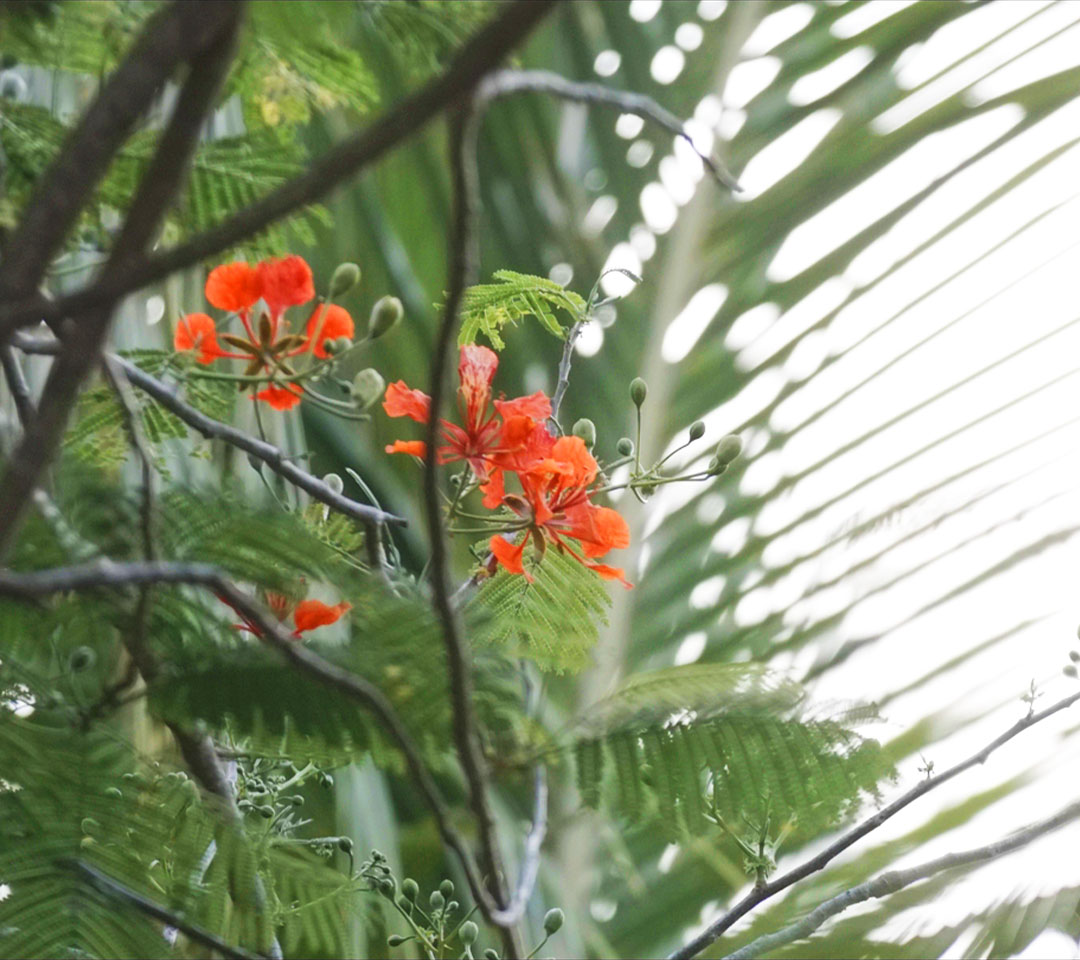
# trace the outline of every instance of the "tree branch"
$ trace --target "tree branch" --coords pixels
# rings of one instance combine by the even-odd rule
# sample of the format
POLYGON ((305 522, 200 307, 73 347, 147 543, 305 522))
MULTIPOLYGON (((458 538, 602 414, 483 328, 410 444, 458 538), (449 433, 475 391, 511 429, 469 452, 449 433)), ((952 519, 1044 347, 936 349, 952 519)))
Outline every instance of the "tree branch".
POLYGON ((230 217, 225 222, 163 253, 134 259, 75 294, 50 301, 36 295, 23 295, 0 304, 0 342, 18 326, 42 320, 53 321, 111 303, 126 294, 200 262, 231 247, 279 219, 325 196, 340 184, 420 131, 428 122, 451 105, 459 102, 481 77, 503 60, 554 7, 555 0, 512 0, 462 47, 445 71, 365 128, 313 161, 307 171, 230 217))
MULTIPOLYGON (((121 128, 129 113, 116 105, 127 103, 124 81, 134 73, 144 87, 155 90, 170 76, 176 60, 165 54, 177 47, 183 51, 202 50, 195 58, 171 116, 130 207, 123 226, 104 269, 103 279, 113 278, 131 258, 142 254, 155 234, 194 153, 200 130, 228 68, 243 5, 216 0, 198 5, 176 4, 168 9, 175 12, 161 41, 139 40, 134 51, 109 80, 87 115, 112 117, 112 126, 100 120, 97 136, 113 135, 117 148, 122 141, 112 127, 121 128), (151 59, 148 52, 163 42, 166 48, 151 59), (199 38, 203 46, 192 47, 192 39, 180 40, 189 34, 199 38), (147 58, 145 63, 131 65, 139 57, 147 58)), ((106 302, 72 325, 64 338, 64 348, 50 371, 37 412, 0 481, 0 557, 11 546, 33 492, 57 448, 84 379, 96 363, 111 317, 113 302, 106 302)), ((20 256, 9 269, 18 283, 32 279, 28 264, 20 256)), ((37 223, 39 204, 49 205, 47 197, 32 205, 23 223, 37 223)), ((54 167, 79 180, 80 172, 69 170, 63 155, 54 167)), ((75 151, 81 140, 77 137, 69 149, 75 151)), ((52 248, 37 247, 47 257, 52 248)), ((151 26, 164 29, 155 17, 151 26)))
MULTIPOLYGON (((336 492, 320 479, 299 467, 279 448, 202 413, 181 399, 177 388, 154 377, 124 358, 110 354, 109 359, 123 374, 131 384, 147 394, 190 427, 209 439, 219 439, 247 453, 307 493, 313 498, 371 528, 383 524, 405 527, 405 519, 351 499, 336 492)), ((56 354, 62 347, 60 341, 36 338, 16 333, 12 345, 29 354, 56 354)))
MULTIPOLYGON (((153 562, 117 563, 106 558, 91 563, 28 573, 0 570, 0 596, 18 598, 38 597, 60 592, 100 589, 113 589, 150 584, 184 584, 206 588, 224 600, 259 631, 259 638, 302 672, 358 702, 375 716, 404 757, 409 770, 431 810, 443 841, 458 856, 470 885, 483 891, 482 882, 468 847, 452 825, 450 812, 421 758, 419 749, 393 707, 378 688, 364 678, 332 663, 298 642, 251 597, 238 588, 213 565, 194 563, 153 562)), ((207 749, 213 754, 214 747, 207 736, 193 755, 195 760, 203 759, 207 749)))
POLYGON ((852 906, 870 899, 883 897, 944 871, 992 860, 1021 848, 1080 817, 1080 801, 1067 807, 1056 815, 1019 831, 1004 839, 977 849, 946 855, 919 866, 906 870, 890 871, 827 900, 800 921, 771 934, 762 936, 727 956, 724 960, 745 960, 767 954, 789 943, 806 938, 832 917, 852 906))
POLYGON ((646 95, 609 88, 595 83, 576 83, 552 72, 539 70, 500 70, 486 76, 477 89, 477 100, 488 101, 522 93, 541 93, 576 102, 605 106, 634 115, 684 140, 697 155, 716 181, 732 191, 741 192, 742 187, 718 159, 701 151, 687 132, 683 121, 646 95))
POLYGON ((226 943, 208 931, 189 923, 180 916, 173 913, 80 860, 60 860, 57 864, 73 871, 92 886, 108 896, 127 903, 148 916, 176 929, 190 939, 232 960, 252 960, 256 956, 266 956, 262 954, 255 955, 226 943))
POLYGON ((842 836, 815 857, 768 883, 751 891, 745 898, 691 941, 670 955, 669 960, 689 960, 714 942, 738 920, 764 901, 824 867, 839 854, 870 833, 914 801, 971 768, 985 762, 992 753, 1027 729, 1080 701, 1080 691, 1057 702, 1038 713, 1030 713, 974 755, 935 776, 925 779, 891 803, 842 836))

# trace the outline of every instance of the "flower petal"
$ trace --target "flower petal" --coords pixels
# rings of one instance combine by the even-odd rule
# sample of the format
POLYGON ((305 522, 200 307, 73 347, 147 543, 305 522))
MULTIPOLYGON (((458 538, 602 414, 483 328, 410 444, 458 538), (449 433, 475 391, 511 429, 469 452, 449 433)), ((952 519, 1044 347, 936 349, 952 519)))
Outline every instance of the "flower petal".
POLYGON ((495 509, 499 507, 505 497, 505 489, 503 471, 496 466, 491 472, 486 482, 480 485, 479 489, 483 494, 482 505, 487 509, 495 509))
POLYGON ((507 400, 496 399, 493 404, 504 420, 519 416, 529 417, 534 420, 545 420, 551 416, 551 406, 550 399, 540 390, 531 395, 507 401, 507 400))
POLYGON ((409 388, 402 379, 388 385, 383 403, 383 409, 390 417, 397 417, 406 416, 418 422, 427 423, 430 409, 430 398, 422 391, 409 388))
POLYGON ((525 547, 529 539, 528 532, 518 545, 510 544, 502 535, 493 536, 489 544, 491 552, 502 566, 510 573, 523 574, 531 583, 533 578, 525 569, 522 562, 522 558, 525 547))
POLYGON ((261 293, 274 317, 279 316, 287 308, 305 303, 314 298, 315 293, 311 269, 304 259, 295 255, 279 259, 270 259, 260 262, 256 268, 261 287, 261 293))
POLYGON ((300 634, 336 622, 346 612, 351 609, 351 605, 344 601, 332 606, 326 604, 318 600, 310 599, 299 603, 294 612, 295 634, 300 634))
POLYGON ((624 573, 623 569, 610 566, 598 563, 586 563, 585 566, 597 573, 601 578, 609 580, 618 580, 628 589, 632 589, 633 585, 625 579, 624 573))
POLYGON ((239 261, 215 267, 208 275, 205 286, 205 298, 216 308, 230 312, 244 310, 252 306, 262 295, 261 286, 257 270, 246 262, 239 261))
POLYGON ((560 490, 572 487, 585 487, 592 483, 596 476, 598 469, 597 463, 581 438, 573 435, 559 437, 555 442, 550 453, 551 458, 569 465, 572 469, 571 474, 560 479, 560 490))
POLYGON ((411 441, 397 440, 391 445, 385 446, 385 452, 390 454, 399 453, 409 454, 423 459, 426 455, 426 443, 423 441, 411 441))
POLYGON ((322 359, 329 356, 324 349, 327 341, 344 337, 352 339, 355 333, 355 325, 352 317, 345 309, 333 304, 323 304, 316 307, 307 323, 305 332, 309 342, 314 340, 314 355, 322 359))
POLYGON ((299 404, 301 399, 301 391, 296 387, 292 385, 283 388, 272 385, 255 394, 255 399, 263 401, 276 410, 288 410, 299 404))
POLYGON ((203 364, 209 364, 219 357, 221 352, 216 339, 216 328, 213 319, 204 313, 193 313, 187 315, 180 320, 174 335, 174 348, 178 351, 199 350, 197 361, 203 364))

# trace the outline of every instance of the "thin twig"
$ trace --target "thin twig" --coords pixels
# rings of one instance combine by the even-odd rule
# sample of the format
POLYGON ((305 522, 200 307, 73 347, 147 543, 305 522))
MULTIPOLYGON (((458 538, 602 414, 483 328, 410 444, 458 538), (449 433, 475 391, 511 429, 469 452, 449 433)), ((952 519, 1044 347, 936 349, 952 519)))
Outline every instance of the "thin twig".
POLYGON ((425 125, 472 90, 478 80, 506 57, 553 8, 556 0, 513 0, 462 46, 446 70, 415 93, 407 97, 361 131, 315 159, 304 172, 261 199, 240 210, 220 224, 164 252, 130 259, 117 272, 102 276, 84 290, 51 302, 27 291, 7 302, 0 302, 0 341, 20 326, 42 320, 54 321, 114 302, 122 296, 230 248, 274 222, 318 200, 365 167, 418 133, 425 125))
POLYGON ((0 349, 0 361, 9 390, 12 396, 21 425, 25 431, 33 420, 36 410, 24 373, 18 359, 9 345, 3 345, 0 349))
POLYGON ((232 960, 252 960, 257 956, 267 956, 263 954, 252 954, 227 943, 208 931, 192 924, 175 914, 82 861, 65 859, 57 861, 58 865, 74 871, 92 886, 108 896, 127 903, 148 916, 176 929, 190 939, 232 960))
POLYGON ((587 320, 576 320, 568 331, 558 369, 558 380, 551 399, 551 420, 558 426, 557 416, 569 384, 573 355, 574 346, 587 320))
POLYGON ((609 88, 595 83, 580 83, 571 81, 553 72, 538 70, 501 70, 488 75, 478 87, 477 94, 479 100, 489 101, 516 94, 533 92, 546 94, 576 102, 606 106, 638 117, 663 129, 688 143, 717 182, 735 192, 743 190, 737 181, 717 158, 701 151, 686 131, 684 122, 647 95, 609 88))
MULTIPOLYGON (((383 525, 406 526, 405 519, 366 504, 362 504, 336 492, 320 479, 297 466, 281 449, 202 413, 180 398, 178 388, 159 380, 126 359, 114 354, 108 358, 120 369, 131 384, 147 394, 189 426, 208 439, 219 439, 247 453, 319 501, 369 527, 383 525)), ((19 349, 32 354, 58 352, 62 347, 60 341, 15 334, 12 342, 19 349)))
POLYGON ((801 920, 774 933, 762 936, 727 956, 724 960, 749 960, 764 954, 769 955, 782 946, 807 937, 828 920, 850 907, 867 900, 887 896, 915 883, 945 871, 995 859, 1021 848, 1080 817, 1080 801, 1065 808, 1054 816, 1027 827, 1001 840, 976 849, 946 855, 907 870, 890 871, 833 897, 821 904, 801 920))
POLYGON ((877 828, 914 801, 971 768, 985 762, 992 753, 1027 729, 1080 701, 1080 691, 1057 702, 1039 713, 1031 713, 1019 720, 1005 732, 972 756, 937 775, 927 778, 835 841, 819 854, 800 866, 753 890, 734 907, 691 941, 670 955, 669 960, 689 960, 714 942, 736 922, 762 902, 823 868, 837 856, 877 828))

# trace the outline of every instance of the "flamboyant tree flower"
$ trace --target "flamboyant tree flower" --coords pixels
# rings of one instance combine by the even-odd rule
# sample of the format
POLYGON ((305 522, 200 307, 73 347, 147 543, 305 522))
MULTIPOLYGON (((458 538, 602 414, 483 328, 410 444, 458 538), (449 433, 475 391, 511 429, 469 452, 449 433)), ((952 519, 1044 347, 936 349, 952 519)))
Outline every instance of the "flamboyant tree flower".
MULTIPOLYGON (((527 416, 542 419, 551 415, 550 400, 541 392, 514 400, 492 399, 492 383, 498 364, 498 356, 488 348, 477 345, 461 346, 458 369, 460 385, 457 391, 459 414, 464 427, 441 418, 440 424, 444 445, 437 449, 439 463, 466 461, 478 480, 486 481, 491 469, 493 456, 502 450, 502 417, 527 416)), ((404 416, 421 423, 427 423, 430 417, 430 398, 421 391, 410 388, 400 380, 387 386, 383 407, 390 417, 404 416)), ((387 453, 407 453, 422 457, 427 454, 423 441, 398 441, 386 447, 387 453)))
POLYGON ((502 470, 510 469, 517 473, 522 489, 521 495, 505 493, 500 473, 498 491, 489 490, 490 498, 499 493, 503 504, 529 524, 514 544, 501 535, 491 537, 490 551, 504 568, 532 579, 523 562, 524 551, 530 540, 541 556, 549 543, 606 579, 618 579, 629 588, 623 570, 594 561, 610 551, 627 547, 630 541, 628 525, 618 512, 610 508, 597 506, 589 501, 589 488, 596 479, 599 467, 582 440, 577 436, 552 437, 542 423, 526 423, 527 418, 516 418, 506 424, 507 444, 514 450, 497 458, 502 470), (575 540, 580 544, 581 554, 567 541, 575 540))
MULTIPOLYGON (((299 639, 303 633, 334 623, 351 608, 351 604, 343 601, 332 606, 314 599, 297 600, 284 594, 272 591, 265 591, 262 598, 279 623, 285 623, 291 614, 293 621, 293 637, 299 639)), ((234 625, 236 629, 262 637, 263 631, 223 596, 219 595, 219 599, 231 608, 241 618, 242 622, 234 625)))
MULTIPOLYGON (((198 351, 197 361, 206 365, 218 359, 239 359, 248 362, 243 375, 293 378, 297 373, 286 360, 308 352, 323 360, 329 356, 326 347, 327 341, 354 337, 355 325, 347 310, 330 303, 317 303, 307 322, 303 335, 289 332, 282 322, 285 309, 307 303, 315 297, 312 271, 299 255, 266 260, 254 266, 243 262, 224 264, 211 271, 205 285, 205 297, 214 307, 238 316, 247 337, 217 331, 214 321, 205 313, 191 313, 181 319, 173 340, 177 351, 198 351), (253 323, 252 310, 261 301, 267 309, 253 323), (223 350, 218 339, 234 349, 223 350)), ((275 409, 284 410, 299 404, 303 390, 294 380, 285 379, 254 394, 255 399, 266 402, 275 409)))

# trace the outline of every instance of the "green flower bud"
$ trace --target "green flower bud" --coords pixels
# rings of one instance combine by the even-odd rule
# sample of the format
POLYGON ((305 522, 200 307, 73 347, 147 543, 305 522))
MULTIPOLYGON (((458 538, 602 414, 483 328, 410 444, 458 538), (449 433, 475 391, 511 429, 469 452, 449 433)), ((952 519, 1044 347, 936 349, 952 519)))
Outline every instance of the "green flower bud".
POLYGON ((80 646, 73 651, 69 658, 69 667, 74 672, 80 672, 93 666, 96 662, 96 654, 94 650, 86 646, 80 646))
POLYGON ((572 430, 572 434, 582 439, 588 449, 592 449, 596 441, 596 428, 594 422, 587 418, 583 418, 574 423, 572 430))
POLYGON ((499 960, 498 952, 491 948, 487 948, 484 953, 485 960, 499 960))
POLYGON ((436 890, 430 894, 429 903, 433 910, 439 910, 445 905, 445 899, 443 895, 440 891, 436 890))
POLYGON ((349 291, 361 281, 361 269, 357 263, 343 262, 335 270, 330 281, 329 292, 330 299, 334 299, 349 291))
POLYGON ((336 356, 341 354, 348 350, 352 345, 352 339, 343 336, 332 340, 327 340, 324 344, 324 349, 327 354, 331 356, 336 356))
POLYGON ((347 837, 340 837, 337 842, 338 849, 343 853, 350 854, 353 850, 353 841, 347 837))
POLYGON ((104 792, 106 796, 112 799, 122 799, 123 795, 120 789, 116 787, 109 787, 104 792))
POLYGON ((1080 652, 1074 650, 1070 650, 1069 655, 1070 659, 1074 662, 1080 662, 1080 652))
POLYGON ((465 921, 459 930, 459 937, 463 945, 470 946, 475 943, 478 937, 479 930, 477 924, 472 921, 465 921))
POLYGON ((262 805, 257 808, 257 812, 265 819, 269 819, 273 817, 275 812, 271 805, 262 805))
POLYGON ((716 456, 713 456, 709 461, 706 468, 707 472, 712 475, 718 475, 725 472, 727 465, 720 462, 716 456))
POLYGON ((389 947, 396 947, 401 945, 406 942, 406 938, 400 935, 394 935, 388 936, 387 942, 389 947))
POLYGON ((401 887, 403 896, 410 902, 415 902, 419 892, 419 888, 417 882, 412 878, 407 877, 403 881, 401 887))
POLYGON ((647 393, 647 386, 645 382, 642 378, 638 377, 631 382, 629 390, 630 397, 635 406, 641 407, 645 400, 647 393))
POLYGON ((689 437, 690 441, 696 441, 702 438, 705 432, 705 424, 701 421, 696 421, 689 427, 689 437))
POLYGON ((336 494, 341 494, 344 488, 343 479, 337 473, 328 473, 321 478, 325 484, 336 494))
POLYGON ((439 889, 443 896, 448 899, 453 895, 455 887, 452 881, 448 879, 444 879, 440 884, 439 889))
POLYGON ((305 802, 305 798, 301 795, 293 795, 290 799, 290 801, 294 807, 299 807, 303 806, 305 802))
POLYGON ((725 466, 735 460, 740 454, 742 450, 742 442, 740 437, 736 435, 728 435, 721 440, 716 449, 716 459, 725 466))
POLYGON ((1072 664, 1067 664, 1063 669, 1063 673, 1067 676, 1074 679, 1078 678, 1078 672, 1076 666, 1072 664))
POLYGON ((385 296, 374 304, 369 320, 368 338, 373 340, 382 336, 395 326, 402 318, 404 313, 401 301, 397 297, 385 296))
POLYGON ((460 903, 456 900, 452 900, 447 903, 446 909, 446 913, 451 914, 458 910, 460 903))
POLYGON ((392 878, 388 877, 385 877, 379 880, 379 888, 382 893, 389 898, 393 898, 395 891, 395 884, 392 878))
POLYGON ((656 484, 645 484, 638 487, 637 490, 642 499, 646 500, 652 497, 656 490, 656 484))
POLYGON ((627 457, 633 455, 634 451, 634 443, 629 437, 622 437, 617 443, 616 448, 617 452, 620 456, 627 457))
POLYGON ((351 385, 351 394, 361 408, 366 409, 372 406, 382 398, 386 387, 385 380, 379 372, 372 368, 366 368, 357 373, 351 385))
POLYGON ((553 908, 546 913, 544 918, 543 925, 544 930, 549 936, 555 933, 564 925, 564 914, 562 910, 558 908, 553 908))

